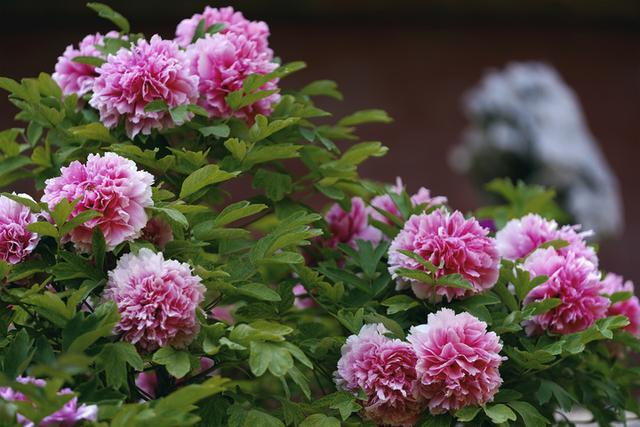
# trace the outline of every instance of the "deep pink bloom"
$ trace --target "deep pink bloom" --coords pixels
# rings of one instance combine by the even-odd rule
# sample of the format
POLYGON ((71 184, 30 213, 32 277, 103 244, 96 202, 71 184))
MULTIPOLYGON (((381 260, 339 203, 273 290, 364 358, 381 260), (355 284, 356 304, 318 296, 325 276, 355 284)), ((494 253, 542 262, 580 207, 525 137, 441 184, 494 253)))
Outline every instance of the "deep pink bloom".
POLYGON ((453 274, 460 274, 473 286, 473 290, 469 290, 447 286, 437 286, 412 279, 410 280, 414 293, 420 298, 438 301, 445 297, 450 301, 455 298, 460 298, 479 293, 491 288, 496 282, 499 274, 499 258, 494 239, 487 236, 488 230, 481 227, 474 218, 466 220, 458 210, 451 214, 440 209, 428 214, 412 215, 404 227, 392 242, 389 251, 389 271, 394 278, 400 279, 396 269, 403 268, 422 271, 432 275, 428 269, 417 261, 397 251, 400 250, 411 251, 436 266, 435 278, 453 274))
MULTIPOLYGON (((78 404, 78 398, 74 397, 64 404, 63 407, 41 420, 38 426, 41 427, 53 426, 64 427, 72 427, 83 420, 92 421, 96 421, 98 409, 97 405, 78 404)), ((29 401, 28 397, 21 392, 13 390, 9 387, 0 387, 0 397, 8 402, 21 401, 29 401)), ((17 377, 16 381, 23 384, 32 384, 38 387, 44 387, 47 383, 43 380, 30 377, 17 377)), ((35 427, 35 423, 19 413, 17 413, 16 419, 19 425, 30 427, 35 427)), ((59 395, 73 394, 72 389, 64 388, 58 391, 59 395)))
MULTIPOLYGON (((400 218, 401 214, 396 204, 388 193, 373 198, 370 203, 371 207, 369 211, 372 218, 378 221, 385 223, 389 225, 393 225, 391 221, 379 212, 375 208, 385 211, 395 216, 400 218)), ((429 190, 422 186, 411 198, 412 206, 425 205, 425 209, 435 206, 447 203, 447 197, 439 196, 432 197, 429 190)), ((396 184, 389 189, 390 193, 400 194, 406 189, 400 177, 396 178, 396 184)))
POLYGON ((199 324, 196 315, 196 311, 204 296, 205 289, 199 276, 192 274, 190 265, 173 260, 165 260, 162 253, 155 253, 144 247, 136 254, 130 253, 121 257, 115 269, 109 272, 109 279, 105 292, 105 298, 116 302, 121 318, 115 329, 115 333, 123 335, 123 339, 136 345, 144 351, 150 352, 159 347, 170 345, 177 347, 183 347, 189 344, 199 331, 199 324))
POLYGON ((183 120, 175 121, 166 109, 145 112, 145 106, 154 101, 163 101, 169 108, 196 103, 198 96, 197 87, 199 78, 189 73, 185 55, 173 41, 163 40, 155 34, 149 42, 141 38, 130 50, 122 48, 114 55, 109 55, 106 63, 95 70, 98 75, 94 81, 93 92, 89 104, 100 112, 100 121, 108 128, 115 127, 121 118, 125 118, 125 126, 128 136, 132 138, 139 133, 150 134, 152 129, 163 129, 182 124, 183 120))
POLYGON ((222 34, 233 33, 237 35, 241 35, 254 42, 261 51, 268 50, 268 45, 269 29, 266 23, 261 21, 250 21, 245 18, 241 12, 237 12, 231 7, 219 8, 213 8, 206 6, 202 14, 195 14, 190 18, 182 20, 177 27, 175 40, 180 46, 185 47, 191 44, 198 25, 203 18, 205 21, 205 30, 215 24, 223 24, 224 28, 219 32, 222 34))
POLYGON ((356 248, 356 240, 363 240, 377 243, 381 240, 382 234, 379 230, 368 224, 368 212, 362 199, 354 196, 351 200, 351 210, 348 212, 344 211, 338 203, 334 204, 326 214, 325 219, 328 224, 331 236, 327 242, 328 247, 336 247, 338 243, 345 243, 356 248))
POLYGON ((106 55, 98 50, 95 46, 104 44, 104 37, 114 38, 118 38, 119 34, 115 31, 111 31, 104 36, 100 33, 93 34, 85 36, 80 42, 77 49, 72 45, 67 46, 63 54, 59 56, 52 77, 60 87, 64 95, 69 95, 74 93, 81 96, 91 91, 93 87, 93 83, 97 74, 93 65, 85 64, 73 61, 74 58, 82 56, 106 59, 106 55))
POLYGON ((417 391, 416 362, 416 355, 410 345, 397 339, 391 339, 383 335, 388 332, 382 324, 369 324, 362 327, 359 334, 350 336, 342 348, 342 356, 338 362, 335 380, 338 388, 357 393, 361 388, 367 394, 368 400, 364 408, 364 414, 377 424, 398 426, 415 424, 420 415, 422 405, 417 391))
POLYGON ((634 284, 631 280, 624 281, 623 277, 613 273, 608 273, 602 281, 602 292, 610 296, 619 292, 631 292, 632 296, 628 299, 611 304, 608 310, 607 316, 622 315, 627 317, 630 323, 623 329, 640 338, 640 300, 634 294, 634 284))
MULTIPOLYGON (((199 77, 199 83, 198 87, 200 94, 199 104, 208 111, 211 117, 229 117, 234 116, 251 122, 257 114, 270 115, 272 110, 272 106, 279 101, 280 95, 276 92, 251 104, 234 111, 228 104, 225 98, 229 93, 241 89, 243 80, 251 74, 268 74, 277 68, 277 64, 272 62, 273 58, 270 50, 260 50, 256 42, 244 36, 230 32, 225 34, 208 35, 198 40, 186 50, 191 73, 199 77)), ((259 90, 277 90, 278 79, 273 79, 260 86, 259 90)))
POLYGON ((497 335, 493 332, 487 332, 487 325, 470 314, 465 312, 456 315, 452 309, 444 308, 436 313, 429 314, 427 324, 412 327, 407 339, 412 344, 418 359, 416 367, 418 378, 421 384, 420 390, 427 401, 431 413, 436 414, 457 410, 467 406, 484 404, 492 400, 502 383, 499 367, 503 359, 499 354, 502 348, 497 335))
POLYGON ((548 280, 532 289, 524 300, 525 304, 550 298, 558 298, 562 301, 560 305, 543 314, 534 317, 526 326, 527 333, 535 334, 547 331, 559 334, 567 334, 581 331, 589 327, 598 319, 605 317, 608 306, 608 299, 600 295, 601 289, 600 274, 594 264, 587 259, 572 252, 562 255, 552 248, 546 248, 537 250, 527 258, 523 265, 524 269, 530 272, 532 277, 541 276, 548 276, 548 280))
POLYGON ((573 252, 588 259, 597 266, 598 260, 594 249, 586 244, 584 239, 593 233, 589 231, 579 232, 580 226, 567 226, 559 227, 555 221, 546 219, 536 214, 529 214, 521 218, 509 221, 502 230, 498 231, 496 235, 496 241, 499 252, 502 257, 512 260, 526 257, 544 243, 555 240, 565 240, 569 245, 558 250, 563 255, 569 252, 573 252))
POLYGON ((160 249, 164 249, 167 243, 173 240, 173 234, 171 226, 163 219, 159 217, 152 217, 147 223, 142 232, 142 238, 147 241, 152 243, 160 249))
MULTIPOLYGON (((36 247, 40 238, 38 234, 28 231, 27 226, 38 221, 38 215, 33 213, 29 208, 4 196, 0 195, 0 259, 10 264, 17 264, 27 257, 36 247)), ((31 197, 25 194, 19 194, 20 197, 31 199, 31 197)))
POLYGON ((145 208, 153 205, 151 186, 154 180, 152 175, 137 168, 134 162, 114 153, 106 153, 102 156, 93 154, 88 155, 86 165, 74 160, 68 167, 61 168, 61 176, 47 180, 42 200, 52 209, 63 199, 70 201, 79 200, 70 217, 91 209, 103 215, 87 221, 70 232, 68 239, 74 242, 77 247, 88 252, 91 247, 93 229, 98 226, 103 233, 109 251, 124 241, 131 241, 139 236, 148 219, 145 208))
POLYGON ((233 316, 232 311, 235 307, 235 305, 225 305, 219 306, 214 307, 211 311, 211 317, 216 320, 221 321, 230 325, 235 324, 235 320, 233 316))

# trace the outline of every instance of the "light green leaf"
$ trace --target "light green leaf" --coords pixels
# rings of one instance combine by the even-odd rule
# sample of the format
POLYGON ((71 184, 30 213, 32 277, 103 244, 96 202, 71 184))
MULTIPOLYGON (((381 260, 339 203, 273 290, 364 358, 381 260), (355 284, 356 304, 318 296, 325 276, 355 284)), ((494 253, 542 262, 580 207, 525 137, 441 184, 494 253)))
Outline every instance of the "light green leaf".
POLYGON ((183 378, 190 370, 190 366, 189 353, 179 350, 174 349, 171 347, 163 347, 155 352, 152 358, 153 362, 164 365, 170 374, 177 378, 183 378))
POLYGON ((211 164, 203 167, 190 174, 183 183, 180 194, 180 198, 184 198, 209 185, 229 180, 239 174, 239 172, 228 172, 220 169, 218 165, 211 164))

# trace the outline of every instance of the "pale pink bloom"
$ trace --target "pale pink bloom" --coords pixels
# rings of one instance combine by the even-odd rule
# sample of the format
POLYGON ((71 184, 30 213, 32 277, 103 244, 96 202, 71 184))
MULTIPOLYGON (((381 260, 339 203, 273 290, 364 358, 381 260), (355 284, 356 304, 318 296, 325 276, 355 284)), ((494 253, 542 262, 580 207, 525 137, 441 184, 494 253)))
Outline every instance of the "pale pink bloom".
POLYGON ((223 24, 224 28, 219 32, 222 34, 233 33, 237 35, 241 35, 254 42, 261 51, 268 51, 268 45, 269 29, 267 23, 260 21, 248 21, 240 11, 234 11, 233 7, 213 8, 206 6, 202 14, 195 14, 190 18, 182 20, 178 25, 176 29, 176 36, 174 40, 182 47, 186 47, 191 44, 197 27, 203 18, 205 21, 205 31, 215 24, 223 24))
POLYGON ((152 243, 160 249, 164 249, 167 243, 174 240, 171 226, 163 219, 159 217, 153 217, 148 221, 141 234, 142 239, 152 243))
POLYGON ((572 252, 562 255, 552 248, 537 250, 527 257, 523 265, 524 269, 530 272, 532 277, 541 276, 548 276, 548 280, 532 289, 524 299, 524 303, 528 304, 550 298, 557 298, 561 300, 560 305, 543 314, 536 316, 525 325, 528 334, 537 334, 546 331, 559 334, 568 334, 581 331, 591 326, 596 320, 606 316, 608 305, 608 299, 600 295, 601 289, 600 274, 594 264, 587 259, 572 252))
POLYGON ((134 162, 114 153, 105 153, 104 155, 90 154, 85 165, 75 160, 67 167, 61 168, 61 176, 47 180, 42 199, 52 210, 63 198, 69 201, 80 200, 70 215, 70 219, 85 211, 92 210, 99 212, 101 216, 89 220, 72 230, 67 238, 83 251, 90 251, 94 227, 99 227, 105 238, 108 250, 125 241, 132 241, 139 236, 148 219, 145 208, 153 205, 151 186, 154 180, 152 175, 137 168, 134 162))
MULTIPOLYGON (((166 109, 155 111, 145 111, 145 106, 154 101, 162 101, 170 108, 196 103, 198 96, 198 77, 189 73, 185 55, 173 41, 163 40, 155 34, 150 41, 140 39, 130 50, 122 48, 114 55, 109 55, 106 63, 95 70, 98 75, 94 80, 93 92, 89 104, 100 112, 100 121, 108 128, 114 128, 123 117, 128 137, 133 138, 140 132, 146 135, 150 134, 152 129, 166 129, 183 123, 182 119, 175 121, 166 109)), ((186 117, 193 117, 190 112, 186 117)))
POLYGON ((496 235, 497 246, 501 256, 510 260, 514 260, 526 257, 543 244, 555 240, 565 240, 569 245, 558 250, 563 255, 569 252, 573 252, 588 259, 597 266, 598 260, 594 249, 586 244, 584 239, 593 234, 591 231, 579 232, 580 226, 576 225, 559 227, 556 221, 546 219, 536 214, 529 214, 521 218, 509 221, 502 230, 498 231, 496 235))
MULTIPOLYGON (((29 208, 4 196, 0 195, 0 259, 10 264, 18 264, 28 256, 36 247, 40 239, 39 235, 27 230, 27 226, 38 221, 39 216, 31 211, 29 208)), ((33 199, 25 194, 17 194, 23 198, 33 199)))
MULTIPOLYGON (((156 371, 154 369, 149 371, 141 372, 136 376, 135 385, 149 397, 155 399, 159 390, 159 384, 156 371)), ((206 371, 214 366, 214 362, 212 359, 205 357, 200 357, 200 368, 193 372, 192 377, 206 371)), ((180 384, 184 380, 181 378, 176 379, 176 384, 180 384)))
POLYGON ((162 253, 155 253, 146 248, 141 248, 137 255, 130 253, 121 257, 115 269, 109 272, 109 278, 104 297, 116 302, 121 318, 115 329, 115 334, 122 334, 123 339, 134 344, 144 351, 150 352, 160 347, 170 345, 174 347, 185 347, 192 341, 199 331, 199 325, 196 313, 198 306, 204 298, 205 287, 201 284, 201 278, 193 274, 190 265, 173 260, 165 260, 162 253))
POLYGON ((225 305, 219 306, 214 307, 211 311, 211 317, 216 320, 221 321, 230 325, 235 324, 235 320, 233 317, 232 311, 235 307, 235 305, 225 305))
POLYGON ((483 292, 489 289, 496 283, 499 272, 499 258, 494 239, 488 237, 488 230, 481 227, 474 218, 466 219, 458 210, 451 214, 439 209, 431 213, 411 216, 400 232, 392 242, 389 251, 389 271, 394 279, 403 280, 396 272, 400 268, 422 271, 436 279, 446 275, 459 274, 473 286, 472 290, 441 285, 436 286, 413 279, 409 280, 416 297, 438 301, 445 297, 450 301, 455 298, 461 298, 483 292), (399 250, 409 251, 432 263, 436 268, 435 275, 419 262, 399 252, 399 250))
MULTIPOLYGON (((191 73, 198 76, 199 80, 198 88, 200 93, 199 105, 206 109, 211 117, 237 117, 252 122, 256 114, 270 115, 272 111, 272 106, 279 101, 280 95, 276 92, 251 104, 234 111, 228 104, 225 98, 229 93, 243 88, 243 80, 251 74, 267 74, 277 69, 277 64, 272 62, 273 58, 271 51, 260 50, 256 42, 244 36, 230 32, 225 34, 208 35, 198 40, 187 48, 188 61, 191 73)), ((277 90, 278 79, 272 79, 262 85, 258 90, 277 90)))
MULTIPOLYGON (((373 198, 370 203, 371 207, 369 211, 372 218, 389 225, 394 225, 391 221, 374 208, 378 208, 395 216, 401 219, 401 214, 396 204, 388 193, 373 198)), ((413 207, 424 205, 425 209, 435 206, 447 203, 447 197, 439 196, 432 197, 430 191, 424 187, 420 187, 419 191, 410 197, 413 207)), ((405 187, 400 177, 396 177, 396 184, 389 189, 390 193, 399 194, 405 191, 405 187)))
MULTIPOLYGON (((78 397, 73 397, 59 409, 53 413, 47 416, 38 423, 38 427, 56 426, 61 427, 71 427, 82 422, 83 420, 92 421, 97 421, 97 415, 98 409, 97 405, 78 404, 78 397)), ((0 397, 8 402, 24 401, 29 401, 29 398, 21 392, 13 390, 9 387, 0 387, 0 397)), ((16 381, 23 384, 32 384, 38 387, 43 387, 47 384, 44 380, 31 377, 17 377, 16 381)), ((17 412, 16 417, 18 424, 28 427, 34 427, 37 425, 25 416, 17 412)), ((73 394, 73 390, 66 388, 59 390, 58 395, 62 395, 73 394)))
POLYGON ((502 348, 499 338, 494 332, 487 332, 487 325, 467 312, 456 314, 452 309, 444 308, 439 311, 428 315, 427 324, 411 327, 408 339, 415 351, 418 359, 416 367, 418 378, 421 384, 420 390, 427 401, 431 413, 436 414, 455 411, 468 406, 480 406, 492 400, 502 383, 499 367, 503 359, 499 354, 502 348))
POLYGON ((358 197, 351 198, 351 211, 345 212, 339 204, 334 204, 326 214, 325 219, 328 224, 331 235, 327 242, 328 247, 336 247, 338 243, 345 243, 355 248, 357 246, 356 240, 370 241, 375 244, 381 240, 382 234, 378 229, 368 224, 368 213, 363 200, 358 197))
POLYGON ((640 338, 640 300, 634 294, 634 286, 633 282, 629 280, 625 281, 622 276, 612 273, 608 273, 602 281, 602 288, 601 292, 610 296, 619 292, 631 292, 632 296, 628 299, 611 304, 607 312, 607 316, 621 315, 626 316, 629 320, 629 324, 623 329, 640 338))
POLYGON ((302 284, 298 283, 292 289, 293 294, 295 295, 294 304, 297 308, 303 309, 315 307, 316 305, 315 301, 308 294, 306 288, 302 284))
POLYGON ((93 87, 93 83, 97 74, 93 65, 85 64, 73 61, 74 58, 82 56, 106 59, 106 55, 97 49, 95 45, 103 45, 105 37, 114 38, 118 38, 119 34, 115 31, 111 31, 104 36, 100 33, 93 34, 85 36, 80 42, 77 49, 72 45, 67 46, 63 54, 59 56, 52 77, 60 87, 64 95, 69 95, 74 93, 81 96, 91 91, 93 87))
POLYGON ((338 388, 356 393, 362 388, 369 398, 364 406, 364 414, 373 421, 381 425, 390 425, 397 426, 412 425, 419 419, 422 406, 417 393, 416 356, 411 346, 397 339, 391 339, 383 335, 388 332, 382 324, 369 324, 363 326, 358 335, 351 335, 343 346, 335 375, 335 381, 338 388))

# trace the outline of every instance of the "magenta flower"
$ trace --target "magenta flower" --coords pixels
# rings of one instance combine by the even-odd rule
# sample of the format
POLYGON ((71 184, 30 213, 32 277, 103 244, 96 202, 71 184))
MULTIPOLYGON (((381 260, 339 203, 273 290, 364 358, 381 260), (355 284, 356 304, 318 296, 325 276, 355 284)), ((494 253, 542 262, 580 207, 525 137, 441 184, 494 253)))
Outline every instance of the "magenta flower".
POLYGON ((487 332, 487 325, 468 313, 455 314, 452 309, 444 308, 436 313, 429 314, 427 324, 412 327, 407 339, 412 345, 418 358, 416 368, 418 379, 421 384, 420 390, 426 399, 431 413, 438 414, 474 405, 482 405, 492 400, 502 383, 499 367, 503 359, 499 354, 502 348, 497 335, 493 332, 487 332))
POLYGON ((351 200, 351 209, 348 213, 342 209, 338 203, 334 204, 326 214, 325 219, 328 224, 331 235, 327 242, 328 247, 336 247, 338 243, 345 243, 355 248, 356 246, 356 240, 363 240, 378 243, 382 237, 382 233, 374 227, 368 224, 368 212, 362 199, 354 196, 351 200))
POLYGON ((416 370, 416 356, 411 346, 397 339, 387 338, 384 334, 388 332, 382 324, 370 324, 362 327, 359 334, 350 336, 342 348, 342 356, 338 362, 335 380, 338 388, 355 393, 362 388, 369 397, 364 407, 364 414, 377 424, 394 426, 413 425, 419 418, 422 406, 418 396, 416 370))
MULTIPOLYGON (((389 225, 393 225, 391 221, 374 208, 378 208, 395 216, 401 218, 401 214, 397 206, 389 194, 383 194, 373 198, 370 203, 371 207, 369 210, 370 214, 373 219, 389 225)), ((421 187, 418 192, 411 196, 412 206, 425 205, 425 209, 435 206, 447 203, 447 198, 442 196, 432 197, 430 191, 424 187, 421 187)), ((396 194, 401 194, 405 189, 404 185, 401 178, 397 177, 395 185, 390 188, 390 192, 396 194)))
MULTIPOLYGON (((200 97, 199 104, 208 111, 211 117, 237 117, 252 122, 256 114, 271 115, 272 106, 279 101, 280 95, 276 92, 251 104, 234 111, 227 103, 225 98, 229 93, 241 89, 243 80, 251 74, 267 74, 277 69, 277 64, 273 62, 272 52, 268 50, 261 50, 256 42, 244 36, 230 32, 225 34, 208 35, 188 47, 187 54, 191 73, 198 76, 200 97)), ((272 79, 261 86, 258 90, 278 90, 277 79, 272 79)))
POLYGON ((241 12, 237 12, 231 7, 219 8, 221 9, 206 6, 202 14, 195 14, 190 18, 182 20, 177 27, 175 41, 182 47, 186 47, 191 44, 197 27, 203 18, 205 21, 205 30, 215 24, 223 24, 224 28, 219 32, 222 34, 232 33, 237 35, 241 35, 254 42, 260 51, 264 51, 268 50, 268 45, 269 29, 266 23, 259 21, 250 21, 245 18, 241 12))
MULTIPOLYGON (((47 416, 38 423, 38 427, 56 426, 67 427, 71 427, 85 420, 90 421, 97 421, 98 406, 94 405, 78 404, 78 398, 74 397, 64 404, 62 408, 47 416)), ((0 397, 8 402, 23 401, 29 401, 28 397, 22 393, 14 390, 9 387, 0 387, 0 397)), ((17 377, 16 381, 23 384, 32 384, 38 387, 43 387, 47 384, 44 380, 31 377, 17 377)), ((17 413, 16 418, 18 424, 28 427, 36 427, 35 423, 20 413, 17 413)), ((73 391, 67 388, 63 388, 57 393, 61 395, 73 394, 73 391)))
POLYGON ((432 275, 427 268, 417 261, 397 251, 400 250, 410 251, 430 262, 436 267, 435 278, 458 273, 473 286, 473 290, 443 285, 437 286, 410 278, 411 287, 418 298, 440 301, 444 296, 450 301, 455 298, 461 298, 482 292, 490 288, 496 283, 499 272, 499 258, 494 239, 487 236, 488 230, 481 227, 474 218, 466 220, 458 210, 450 214, 441 209, 428 214, 412 215, 404 227, 392 242, 389 251, 389 271, 393 278, 402 280, 396 271, 400 268, 422 271, 432 275))
POLYGON ((153 205, 151 186, 154 180, 151 174, 137 169, 136 164, 132 161, 113 153, 107 153, 103 155, 89 154, 86 165, 74 160, 68 167, 61 168, 61 176, 47 180, 42 200, 52 209, 63 199, 70 201, 80 199, 71 214, 71 218, 84 211, 91 210, 99 212, 101 216, 87 221, 70 232, 68 239, 75 243, 76 247, 84 251, 89 251, 91 247, 93 229, 98 226, 103 233, 109 251, 122 242, 133 240, 139 236, 148 219, 145 208, 153 205))
POLYGON ((306 289, 302 284, 298 283, 291 289, 295 297, 294 302, 295 306, 300 309, 304 309, 311 308, 316 306, 316 304, 312 297, 309 296, 306 289))
POLYGON ((235 320, 233 316, 232 312, 235 308, 235 305, 225 305, 219 306, 214 307, 211 311, 211 318, 231 325, 235 324, 235 320))
POLYGON ((162 253, 155 253, 146 248, 142 248, 137 255, 130 253, 121 257, 115 269, 109 272, 109 279, 105 292, 105 298, 116 302, 121 318, 115 329, 115 333, 122 334, 124 340, 137 345, 141 350, 149 352, 164 346, 184 347, 190 343, 199 331, 199 324, 196 315, 196 310, 204 298, 205 289, 199 276, 192 274, 190 265, 173 260, 165 260, 162 253))
POLYGON ((572 252, 562 255, 552 248, 537 250, 526 259, 523 266, 534 277, 543 275, 548 276, 548 280, 532 289, 524 300, 525 304, 550 298, 557 298, 561 300, 560 305, 543 314, 536 316, 526 324, 527 333, 536 334, 546 331, 559 334, 568 334, 581 331, 589 327, 597 320, 606 316, 608 305, 608 299, 600 295, 601 291, 600 273, 591 261, 572 252))
POLYGON ((497 232, 496 237, 497 246, 501 256, 511 260, 523 258, 530 254, 543 244, 555 240, 565 240, 569 245, 559 249, 562 255, 572 252, 589 260, 597 266, 598 260, 594 249, 586 244, 584 239, 592 234, 592 231, 578 232, 580 226, 567 226, 559 227, 555 221, 546 219, 536 214, 529 214, 521 218, 509 221, 503 229, 497 232))
MULTIPOLYGON (((28 231, 27 226, 38 221, 38 215, 31 212, 29 208, 4 196, 0 195, 0 259, 10 264, 18 264, 28 256, 36 247, 40 238, 38 234, 28 231)), ((19 194, 20 197, 31 199, 31 197, 25 194, 19 194)))
POLYGON ((60 87, 64 95, 76 94, 82 96, 92 90, 94 81, 97 76, 94 66, 73 61, 74 58, 82 56, 106 59, 106 55, 99 51, 95 46, 104 44, 104 37, 115 38, 119 37, 118 32, 112 31, 103 36, 99 33, 85 36, 80 42, 77 49, 72 45, 67 46, 63 54, 59 56, 52 77, 60 87))
POLYGON ((141 237, 145 240, 152 243, 157 247, 161 249, 165 248, 166 244, 174 239, 172 229, 170 225, 166 221, 159 217, 154 217, 150 219, 142 230, 141 237))
POLYGON ((602 293, 610 295, 620 292, 631 292, 632 296, 628 299, 611 304, 607 312, 607 316, 621 315, 626 316, 629 320, 629 324, 624 329, 637 337, 640 337, 640 300, 634 295, 634 284, 631 280, 624 281, 623 277, 613 273, 608 273, 602 281, 602 293))
POLYGON ((106 63, 95 70, 98 75, 94 81, 93 94, 88 103, 99 111, 101 121, 107 128, 113 128, 124 117, 126 131, 131 139, 139 133, 149 135, 152 129, 163 129, 182 124, 182 120, 176 122, 166 109, 155 111, 145 111, 145 106, 154 101, 163 101, 169 108, 196 103, 198 97, 197 86, 199 77, 189 74, 185 55, 173 41, 163 40, 158 35, 154 35, 149 42, 143 39, 139 40, 130 50, 120 49, 116 55, 109 55, 106 63))

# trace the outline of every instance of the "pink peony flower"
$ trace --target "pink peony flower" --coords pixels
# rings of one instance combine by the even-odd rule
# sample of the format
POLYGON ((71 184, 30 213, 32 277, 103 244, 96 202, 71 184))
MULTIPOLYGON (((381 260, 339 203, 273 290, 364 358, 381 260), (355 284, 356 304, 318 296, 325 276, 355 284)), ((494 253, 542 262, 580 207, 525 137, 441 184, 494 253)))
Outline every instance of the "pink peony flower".
POLYGON ((136 164, 132 161, 113 153, 106 153, 102 156, 90 153, 85 165, 75 160, 67 167, 61 168, 61 176, 47 180, 42 201, 47 203, 52 210, 61 200, 66 199, 70 201, 79 200, 70 217, 74 217, 84 211, 93 210, 103 215, 87 221, 70 232, 68 239, 74 242, 79 249, 89 251, 91 247, 93 229, 98 226, 104 235, 109 251, 124 241, 131 241, 139 236, 148 219, 145 208, 153 205, 151 186, 154 180, 151 174, 137 169, 136 164))
MULTIPOLYGON (((249 105, 234 111, 227 103, 225 97, 230 93, 242 88, 243 80, 251 74, 267 74, 277 69, 277 64, 273 62, 272 52, 268 50, 261 50, 256 42, 244 36, 229 32, 230 33, 209 35, 198 40, 186 49, 191 73, 199 77, 200 105, 208 111, 211 117, 229 117, 234 116, 252 122, 256 114, 271 115, 272 106, 279 101, 280 95, 276 92, 249 105)), ((278 90, 278 79, 272 79, 261 86, 258 90, 278 90)))
POLYGON ((166 221, 159 217, 154 217, 148 221, 142 232, 142 238, 147 241, 152 243, 160 249, 164 249, 167 243, 174 240, 171 226, 166 221))
MULTIPOLYGON (((391 221, 374 208, 380 209, 400 218, 401 214, 397 206, 389 194, 383 194, 373 198, 370 203, 371 207, 369 211, 372 218, 389 225, 393 225, 391 221)), ((424 187, 421 187, 418 192, 411 196, 412 206, 425 205, 425 209, 435 206, 447 203, 447 198, 442 196, 431 197, 430 191, 424 187)), ((395 186, 390 187, 390 193, 399 194, 406 190, 402 181, 398 176, 395 186)))
POLYGON ((97 74, 93 65, 85 64, 73 61, 73 59, 80 56, 106 59, 106 55, 99 51, 95 46, 104 44, 104 37, 115 38, 119 37, 118 32, 112 31, 103 36, 99 33, 85 36, 80 42, 77 49, 72 45, 67 46, 63 54, 59 56, 52 77, 60 87, 64 95, 76 94, 82 96, 92 90, 94 81, 97 74))
POLYGON ((497 232, 496 237, 497 246, 501 256, 508 259, 513 260, 526 257, 544 243, 555 240, 563 240, 570 244, 558 250, 563 255, 569 252, 573 252, 588 259, 597 266, 598 260, 594 249, 586 244, 584 238, 592 235, 592 231, 578 232, 580 226, 564 226, 559 228, 555 221, 546 219, 536 214, 529 214, 521 218, 509 221, 503 229, 497 232))
MULTIPOLYGON (((97 405, 78 404, 78 398, 74 397, 64 404, 63 407, 41 420, 38 424, 39 427, 55 426, 66 427, 71 427, 84 420, 93 421, 97 421, 97 415, 98 409, 97 405)), ((30 399, 21 392, 16 391, 9 387, 0 387, 0 397, 8 402, 25 401, 30 399)), ((32 384, 38 387, 44 387, 47 383, 43 380, 30 377, 17 377, 16 381, 23 384, 32 384)), ((35 427, 35 423, 20 413, 17 413, 16 418, 18 424, 28 427, 35 427)), ((71 394, 74 392, 67 388, 62 388, 57 395, 64 395, 71 394)))
POLYGON ((108 128, 114 128, 121 118, 125 118, 125 126, 128 136, 132 138, 139 133, 150 134, 152 129, 163 129, 182 124, 183 120, 175 121, 166 109, 158 111, 145 111, 145 106, 154 101, 164 101, 169 108, 195 103, 198 97, 197 86, 199 77, 189 74, 185 55, 173 41, 163 40, 155 34, 149 42, 143 39, 139 40, 130 50, 120 49, 116 55, 109 55, 106 63, 95 70, 98 75, 94 81, 93 94, 88 103, 99 111, 101 122, 108 128))
POLYGON ((523 266, 534 277, 543 275, 548 276, 548 280, 532 289, 524 300, 525 304, 550 298, 557 298, 561 299, 561 304, 546 313, 536 316, 526 324, 527 333, 536 334, 545 331, 560 334, 567 334, 581 331, 589 327, 598 319, 605 317, 608 305, 608 299, 600 295, 601 289, 600 274, 592 262, 576 253, 570 252, 563 256, 552 248, 537 250, 526 259, 523 266))
POLYGON ((260 51, 268 51, 268 45, 269 29, 266 23, 259 21, 250 21, 245 18, 241 12, 237 12, 231 7, 219 8, 221 9, 206 6, 202 14, 195 14, 190 18, 182 20, 177 27, 175 41, 182 47, 186 47, 191 44, 197 27, 203 18, 205 21, 205 30, 215 24, 223 24, 224 28, 220 32, 220 34, 232 33, 237 35, 241 35, 254 42, 260 51))
MULTIPOLYGON (((40 238, 38 234, 26 230, 28 225, 37 222, 39 216, 31 212, 29 208, 7 197, 0 195, 0 259, 10 264, 18 264, 30 254, 36 247, 40 238)), ((31 197, 25 194, 19 194, 20 197, 31 199, 31 197)))
POLYGON ((222 306, 218 306, 214 307, 211 311, 211 317, 216 320, 232 325, 235 324, 235 320, 233 316, 232 311, 235 307, 235 305, 224 305, 222 306))
POLYGON ((374 227, 368 224, 368 213, 363 200, 357 196, 351 199, 351 209, 348 213, 342 209, 338 203, 334 204, 326 214, 325 219, 328 224, 331 236, 327 242, 328 247, 336 247, 338 243, 345 243, 356 248, 356 240, 363 240, 378 243, 382 237, 382 233, 374 227))
POLYGON ((109 272, 109 279, 105 292, 105 298, 116 302, 121 318, 115 329, 115 333, 123 335, 123 339, 136 345, 144 351, 150 352, 159 347, 170 345, 177 347, 183 347, 189 344, 199 331, 199 324, 196 315, 199 303, 203 301, 205 289, 199 276, 193 275, 189 265, 173 260, 165 260, 162 253, 155 253, 144 247, 137 255, 130 253, 121 257, 115 269, 109 272))
POLYGON ((450 214, 441 209, 428 214, 412 215, 404 227, 392 242, 389 251, 389 271, 393 278, 400 278, 396 271, 400 268, 422 271, 432 275, 427 268, 415 260, 397 251, 402 250, 410 251, 431 262, 437 269, 435 273, 436 279, 446 275, 459 274, 473 286, 473 290, 469 290, 447 286, 436 286, 413 279, 409 280, 416 297, 438 301, 445 297, 450 301, 455 298, 460 298, 479 293, 491 288, 496 282, 499 274, 499 258, 494 239, 487 236, 489 230, 482 228, 474 218, 466 220, 459 211, 450 214))
POLYGON ((607 312, 607 316, 622 315, 627 317, 630 323, 624 329, 637 337, 640 337, 640 301, 637 296, 633 295, 634 291, 634 284, 631 280, 624 281, 623 277, 613 273, 608 273, 601 283, 602 287, 601 292, 610 295, 620 292, 631 292, 632 296, 628 299, 611 304, 607 312))
POLYGON ((416 353, 418 359, 416 367, 418 378, 421 384, 420 390, 427 401, 431 413, 436 414, 457 410, 467 406, 484 404, 492 400, 502 383, 499 367, 503 359, 499 354, 502 348, 497 335, 493 332, 487 332, 487 325, 468 313, 455 314, 452 309, 444 308, 436 313, 429 314, 427 324, 411 327, 408 339, 416 353))
POLYGON ((382 324, 370 324, 362 327, 360 333, 349 337, 341 350, 342 356, 338 362, 335 380, 338 388, 355 393, 362 389, 369 396, 364 408, 364 414, 377 424, 398 426, 414 424, 419 419, 422 406, 417 394, 416 356, 410 345, 399 340, 387 338, 384 334, 388 332, 382 324))

